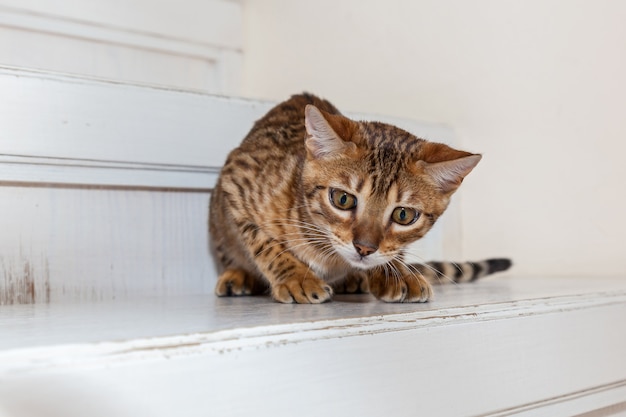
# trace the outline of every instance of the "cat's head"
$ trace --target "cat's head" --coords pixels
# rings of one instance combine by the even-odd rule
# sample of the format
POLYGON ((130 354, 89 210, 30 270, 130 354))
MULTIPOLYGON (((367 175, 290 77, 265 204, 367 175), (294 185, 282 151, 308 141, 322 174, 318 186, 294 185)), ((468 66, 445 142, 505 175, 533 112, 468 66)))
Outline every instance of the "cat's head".
POLYGON ((306 207, 316 228, 326 234, 335 252, 355 268, 367 269, 385 264, 401 253, 408 245, 424 236, 448 205, 451 196, 480 160, 482 156, 453 149, 446 145, 422 140, 397 127, 377 122, 355 122, 341 115, 326 113, 309 104, 305 110, 306 138, 306 159, 304 164, 302 182, 306 207))

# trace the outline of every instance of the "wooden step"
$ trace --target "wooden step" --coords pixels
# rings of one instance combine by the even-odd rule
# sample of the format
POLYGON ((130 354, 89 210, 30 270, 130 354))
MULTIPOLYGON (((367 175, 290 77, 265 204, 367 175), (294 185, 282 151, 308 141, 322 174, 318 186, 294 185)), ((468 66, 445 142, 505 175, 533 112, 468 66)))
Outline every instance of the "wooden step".
POLYGON ((498 276, 473 284, 437 287, 434 301, 424 304, 384 304, 367 295, 342 295, 323 305, 281 305, 265 297, 218 298, 210 294, 87 302, 3 306, 0 318, 0 400, 9 416, 45 408, 63 415, 171 416, 232 415, 297 415, 492 416, 518 415, 571 416, 607 407, 623 405, 626 398, 626 334, 622 321, 626 315, 626 279, 498 276))

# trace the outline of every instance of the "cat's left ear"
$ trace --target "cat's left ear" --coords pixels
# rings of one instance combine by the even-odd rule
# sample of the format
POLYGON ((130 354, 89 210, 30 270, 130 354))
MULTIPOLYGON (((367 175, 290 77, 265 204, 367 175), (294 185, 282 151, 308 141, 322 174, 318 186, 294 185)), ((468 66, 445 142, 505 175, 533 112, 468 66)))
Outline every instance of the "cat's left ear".
POLYGON ((425 142, 419 154, 418 166, 435 181, 443 193, 450 194, 455 191, 461 184, 463 180, 481 160, 482 155, 456 150, 446 145, 432 142, 425 142))
POLYGON ((325 112, 312 105, 307 105, 305 109, 305 125, 308 136, 305 142, 305 145, 309 155, 316 159, 321 159, 335 156, 353 151, 356 147, 354 143, 350 142, 355 126, 354 122, 340 115, 336 115, 325 112))

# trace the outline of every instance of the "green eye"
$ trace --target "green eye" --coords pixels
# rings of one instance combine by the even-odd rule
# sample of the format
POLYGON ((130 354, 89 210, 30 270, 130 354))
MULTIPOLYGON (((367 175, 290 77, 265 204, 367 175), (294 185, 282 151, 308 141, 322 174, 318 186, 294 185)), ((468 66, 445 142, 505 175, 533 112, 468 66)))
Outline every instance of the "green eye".
POLYGON ((349 210, 354 208, 357 204, 357 200, 355 196, 348 193, 342 190, 336 189, 330 189, 330 200, 333 205, 337 208, 343 210, 349 210))
POLYGON ((419 217, 420 213, 415 210, 411 208, 401 207, 396 207, 392 213, 391 217, 394 222, 398 224, 406 226, 414 223, 419 217))

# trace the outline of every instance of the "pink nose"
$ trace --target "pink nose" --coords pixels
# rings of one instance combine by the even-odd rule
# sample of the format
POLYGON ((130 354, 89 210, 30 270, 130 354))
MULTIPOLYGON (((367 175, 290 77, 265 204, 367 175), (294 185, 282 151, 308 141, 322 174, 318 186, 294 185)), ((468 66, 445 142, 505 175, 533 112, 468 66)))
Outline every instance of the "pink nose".
POLYGON ((362 242, 354 241, 353 244, 358 254, 363 257, 367 256, 377 251, 378 247, 372 244, 366 242, 362 242))

